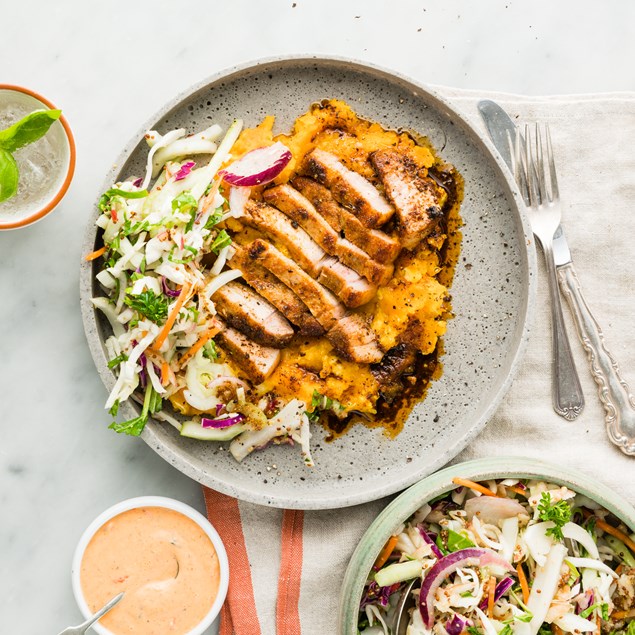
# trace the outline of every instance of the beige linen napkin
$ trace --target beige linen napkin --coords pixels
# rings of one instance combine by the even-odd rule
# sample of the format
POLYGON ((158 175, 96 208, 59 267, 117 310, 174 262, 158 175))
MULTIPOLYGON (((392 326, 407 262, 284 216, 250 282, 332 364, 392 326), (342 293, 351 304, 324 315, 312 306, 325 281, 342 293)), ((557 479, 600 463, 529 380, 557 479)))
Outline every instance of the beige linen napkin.
MULTIPOLYGON (((583 290, 627 381, 635 389, 635 346, 632 323, 635 309, 635 93, 558 97, 527 97, 437 88, 480 128, 485 130, 475 106, 480 98, 490 98, 500 103, 515 120, 549 122, 557 162, 563 210, 563 222, 583 290)), ((206 489, 209 518, 216 524, 228 547, 232 577, 220 635, 292 635, 335 634, 340 585, 348 560, 361 536, 388 500, 337 511, 286 512, 239 502, 206 489)), ((566 306, 565 317, 586 401, 585 411, 574 424, 566 422, 552 411, 550 393, 550 333, 547 290, 543 261, 540 253, 537 308, 526 356, 511 389, 491 422, 454 462, 486 456, 528 456, 579 469, 634 502, 635 458, 628 458, 610 444, 605 434, 603 410, 566 306)))

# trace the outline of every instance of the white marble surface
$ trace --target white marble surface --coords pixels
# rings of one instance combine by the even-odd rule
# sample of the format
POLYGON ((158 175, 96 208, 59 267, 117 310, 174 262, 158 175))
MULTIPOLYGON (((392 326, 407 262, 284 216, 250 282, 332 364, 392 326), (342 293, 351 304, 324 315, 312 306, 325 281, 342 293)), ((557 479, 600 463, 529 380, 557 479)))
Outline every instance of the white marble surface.
POLYGON ((147 494, 171 495, 202 509, 200 488, 167 465, 141 442, 120 437, 107 430, 108 419, 101 407, 107 395, 97 376, 84 339, 78 306, 78 266, 83 225, 108 166, 140 124, 177 92, 224 67, 258 57, 294 53, 318 53, 354 56, 390 67, 429 83, 531 94, 635 90, 633 73, 635 4, 624 2, 604 3, 576 0, 520 2, 414 2, 273 0, 217 2, 68 1, 1 3, 3 31, 0 41, 0 82, 24 85, 44 94, 63 109, 77 137, 78 162, 75 180, 65 201, 51 217, 28 229, 0 234, 0 430, 0 633, 54 633, 79 619, 70 588, 70 565, 73 548, 84 527, 104 508, 128 496, 147 494))

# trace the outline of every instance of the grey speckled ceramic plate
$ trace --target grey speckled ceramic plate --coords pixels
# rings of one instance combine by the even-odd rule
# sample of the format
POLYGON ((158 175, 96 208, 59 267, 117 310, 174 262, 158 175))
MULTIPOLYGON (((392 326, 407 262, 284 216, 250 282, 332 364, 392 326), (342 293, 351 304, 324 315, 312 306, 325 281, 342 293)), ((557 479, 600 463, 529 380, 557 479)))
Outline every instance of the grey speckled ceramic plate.
POLYGON ((422 480, 397 497, 382 511, 363 536, 351 557, 342 585, 338 621, 338 635, 354 635, 358 634, 357 623, 358 609, 366 579, 382 547, 397 528, 425 503, 453 489, 452 478, 463 477, 477 482, 497 478, 526 478, 544 480, 563 485, 596 501, 635 531, 635 509, 629 503, 596 479, 577 471, 524 457, 497 457, 489 459, 479 459, 454 465, 422 480))
MULTIPOLYGON (((455 165, 465 179, 463 248, 452 291, 455 319, 450 321, 445 341, 442 378, 432 384, 425 401, 417 405, 397 440, 390 440, 377 431, 358 426, 342 438, 327 444, 323 430, 314 428, 312 444, 316 468, 304 468, 299 453, 285 446, 254 454, 238 465, 223 445, 184 439, 169 425, 151 422, 143 433, 144 440, 173 466, 202 483, 244 500, 279 507, 312 509, 346 507, 395 493, 447 463, 483 428, 511 383, 526 344, 528 323, 534 300, 535 265, 533 252, 526 249, 530 234, 526 220, 519 210, 517 193, 493 147, 452 106, 430 90, 398 74, 352 61, 339 59, 294 58, 267 60, 226 71, 205 81, 170 102, 142 128, 117 161, 117 167, 107 177, 104 189, 120 178, 141 173, 147 151, 142 134, 151 127, 163 132, 180 126, 194 132, 214 121, 226 127, 234 117, 242 117, 248 126, 257 124, 266 115, 275 114, 277 131, 287 131, 296 117, 314 102, 331 97, 348 101, 360 115, 390 128, 407 128, 428 136, 444 159, 455 165)), ((81 264, 81 303, 86 333, 98 371, 109 390, 116 380, 109 370, 102 343, 109 334, 107 325, 94 312, 89 298, 96 293, 93 264, 81 264)), ((83 253, 91 252, 96 246, 95 211, 87 231, 83 253)), ((132 406, 124 406, 123 415, 134 416, 132 406)))

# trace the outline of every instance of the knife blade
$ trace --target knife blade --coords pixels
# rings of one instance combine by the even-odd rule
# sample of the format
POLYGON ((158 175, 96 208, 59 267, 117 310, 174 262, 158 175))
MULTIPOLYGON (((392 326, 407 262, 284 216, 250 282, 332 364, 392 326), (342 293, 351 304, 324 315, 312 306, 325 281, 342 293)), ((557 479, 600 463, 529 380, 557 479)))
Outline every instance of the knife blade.
MULTIPOLYGON (((508 134, 513 139, 516 134, 516 127, 506 111, 494 101, 488 100, 480 100, 477 106, 487 128, 489 135, 497 150, 513 175, 511 152, 508 139, 508 134)), ((572 260, 566 237, 560 223, 553 237, 553 246, 554 260, 557 267, 570 263, 572 260)))
MULTIPOLYGON (((598 387, 601 401, 605 411, 605 423, 609 440, 628 456, 635 456, 635 401, 627 384, 621 375, 618 364, 606 346, 602 330, 592 313, 584 296, 574 267, 566 238, 560 224, 555 232, 553 242, 553 251, 560 288, 570 304, 577 332, 587 354, 591 372, 598 387)), ((483 100, 478 103, 478 108, 494 144, 513 175, 508 134, 512 136, 516 134, 516 127, 507 113, 497 104, 490 100, 483 100)))

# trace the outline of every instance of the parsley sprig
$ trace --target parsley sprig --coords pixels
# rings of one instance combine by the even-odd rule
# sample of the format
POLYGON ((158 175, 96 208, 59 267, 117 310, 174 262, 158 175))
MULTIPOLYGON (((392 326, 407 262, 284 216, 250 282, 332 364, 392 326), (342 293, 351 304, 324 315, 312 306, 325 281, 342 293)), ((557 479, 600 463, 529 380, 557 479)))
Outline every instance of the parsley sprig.
POLYGON ((554 526, 547 529, 545 534, 553 536, 556 540, 564 540, 564 536, 561 529, 571 520, 572 511, 570 506, 566 501, 562 500, 552 505, 551 493, 547 492, 543 492, 537 508, 538 510, 540 519, 546 522, 550 521, 554 523, 554 526))
POLYGON ((344 410, 344 406, 338 401, 320 393, 318 390, 314 390, 311 403, 313 410, 307 414, 310 420, 314 422, 319 419, 320 413, 327 410, 338 411, 344 410))
POLYGON ((147 383, 142 411, 139 416, 123 422, 113 422, 109 427, 117 432, 133 436, 139 436, 147 423, 149 414, 154 414, 162 409, 162 396, 154 390, 151 383, 147 383))
POLYGON ((164 323, 168 316, 168 310, 169 302, 167 297, 162 294, 157 294, 149 288, 137 295, 126 295, 124 302, 132 309, 153 322, 159 325, 164 323))

